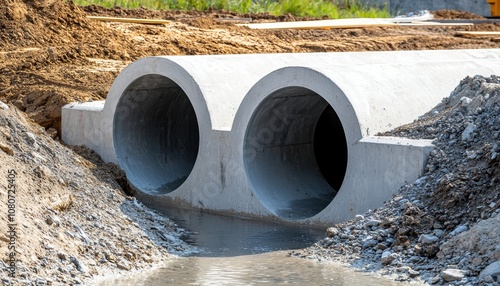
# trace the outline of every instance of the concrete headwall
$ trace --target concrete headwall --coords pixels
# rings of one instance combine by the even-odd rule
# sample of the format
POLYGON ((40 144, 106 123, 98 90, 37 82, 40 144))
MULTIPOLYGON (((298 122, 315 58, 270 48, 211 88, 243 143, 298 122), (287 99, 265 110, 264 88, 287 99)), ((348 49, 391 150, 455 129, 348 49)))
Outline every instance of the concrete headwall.
POLYGON ((428 10, 435 11, 445 9, 465 11, 484 16, 491 16, 490 6, 486 0, 361 0, 371 6, 383 7, 387 6, 391 14, 395 16, 400 15, 404 15, 411 12, 416 12, 422 10, 428 10))
POLYGON ((432 146, 429 140, 411 140, 399 138, 373 137, 378 133, 412 121, 439 103, 464 77, 479 74, 490 75, 500 71, 500 49, 475 50, 333 53, 148 57, 136 61, 123 70, 114 81, 105 102, 73 103, 64 107, 62 113, 62 140, 69 145, 85 145, 95 150, 104 160, 117 163, 126 173, 129 181, 136 188, 139 199, 156 206, 183 205, 219 212, 246 215, 297 223, 328 224, 347 220, 368 209, 378 207, 403 185, 417 179, 422 173, 432 146))

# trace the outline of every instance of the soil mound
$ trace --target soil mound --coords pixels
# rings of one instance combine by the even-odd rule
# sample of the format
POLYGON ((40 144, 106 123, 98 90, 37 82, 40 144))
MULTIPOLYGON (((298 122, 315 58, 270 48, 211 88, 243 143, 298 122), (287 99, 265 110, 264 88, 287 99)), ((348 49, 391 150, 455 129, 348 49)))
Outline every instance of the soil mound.
POLYGON ((436 150, 432 154, 427 167, 429 175, 425 179, 431 183, 425 187, 426 191, 425 199, 434 210, 437 218, 443 216, 454 218, 446 224, 446 229, 450 230, 461 224, 474 223, 481 219, 488 218, 495 211, 500 200, 500 83, 500 77, 494 75, 489 77, 477 76, 464 78, 453 92, 431 111, 412 124, 398 128, 394 131, 385 135, 389 135, 417 138, 435 139, 436 150), (493 207, 488 207, 491 203, 493 207))
POLYGON ((435 19, 486 19, 486 18, 480 15, 479 15, 465 11, 443 9, 441 10, 433 11, 431 12, 433 15, 435 19))
MULTIPOLYGON (((56 77, 51 77, 51 72, 59 69, 65 65, 88 65, 87 58, 104 58, 118 60, 128 60, 132 56, 138 57, 143 56, 133 48, 132 43, 118 31, 110 29, 100 22, 91 21, 81 9, 70 1, 58 0, 39 0, 31 1, 9 0, 0 0, 0 48, 0 99, 15 103, 22 111, 26 111, 37 123, 47 128, 52 128, 56 131, 60 131, 60 110, 63 105, 80 98, 81 90, 75 89, 70 93, 66 92, 65 87, 76 81, 81 81, 84 76, 70 72, 64 72, 56 77)), ((104 92, 96 92, 90 96, 86 95, 87 99, 97 99, 102 98, 104 92)), ((103 80, 96 78, 96 84, 103 80)))
MULTIPOLYGON (((47 61, 55 62, 60 61, 64 62, 77 60, 84 57, 106 56, 111 58, 120 59, 126 56, 120 52, 120 45, 127 47, 126 39, 116 31, 111 30, 99 23, 86 18, 85 12, 71 1, 55 0, 39 0, 31 1, 9 0, 0 0, 0 26, 2 30, 0 37, 0 44, 4 52, 26 48, 35 48, 42 49, 50 47, 57 47, 56 50, 49 51, 44 55, 47 61)), ((40 60, 36 59, 32 64, 39 65, 40 60)))

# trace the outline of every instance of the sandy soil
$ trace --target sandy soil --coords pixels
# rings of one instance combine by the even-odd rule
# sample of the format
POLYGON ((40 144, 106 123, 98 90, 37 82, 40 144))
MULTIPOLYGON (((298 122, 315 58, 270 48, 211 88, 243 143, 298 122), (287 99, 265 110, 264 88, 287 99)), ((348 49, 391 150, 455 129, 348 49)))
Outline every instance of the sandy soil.
MULTIPOLYGON (((464 27, 451 26, 435 27, 397 27, 318 30, 281 30, 277 31, 253 30, 234 25, 250 18, 253 22, 303 20, 289 15, 278 17, 265 14, 240 15, 224 12, 194 12, 107 9, 95 6, 79 7, 61 0, 0 0, 0 101, 7 103, 7 107, 0 105, 0 124, 1 200, 6 201, 10 181, 6 181, 8 170, 15 169, 18 175, 15 183, 20 192, 17 198, 19 242, 26 247, 18 249, 19 269, 25 275, 17 277, 27 285, 35 281, 64 285, 76 284, 109 271, 123 272, 147 268, 149 264, 178 251, 188 248, 177 239, 183 234, 171 221, 156 221, 156 215, 143 207, 127 194, 123 176, 115 167, 103 163, 89 150, 71 149, 59 142, 61 107, 69 102, 99 100, 104 99, 110 86, 120 70, 132 61, 149 55, 178 55, 355 51, 416 50, 430 49, 500 48, 499 38, 483 37, 466 38, 454 36, 460 30, 500 31, 500 23, 485 23, 464 27), (172 22, 165 26, 100 22, 88 19, 86 15, 100 15, 168 19, 172 22), (119 239, 124 226, 132 230, 128 235, 134 239, 119 239), (114 243, 106 244, 103 239, 114 243)), ((7 218, 2 216, 0 231, 1 275, 6 278, 8 255, 7 218)), ((436 17, 452 19, 462 18, 477 19, 482 17, 455 11, 434 11, 436 17)))

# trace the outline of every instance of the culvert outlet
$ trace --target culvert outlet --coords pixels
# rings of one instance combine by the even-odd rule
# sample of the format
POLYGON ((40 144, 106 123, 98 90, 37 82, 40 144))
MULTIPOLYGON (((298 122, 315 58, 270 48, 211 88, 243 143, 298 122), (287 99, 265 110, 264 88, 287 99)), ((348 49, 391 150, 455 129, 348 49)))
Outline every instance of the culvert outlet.
POLYGON ((318 94, 308 89, 301 87, 287 87, 274 92, 264 99, 254 112, 247 128, 244 145, 244 154, 245 166, 256 195, 265 206, 279 217, 289 220, 309 218, 317 214, 330 204, 342 184, 347 166, 347 144, 343 128, 339 118, 332 107, 318 94))
POLYGON ((199 131, 196 114, 188 97, 181 87, 170 79, 160 75, 146 75, 137 79, 126 88, 116 108, 114 119, 113 135, 118 163, 123 170, 128 174, 128 180, 136 188, 149 194, 165 194, 175 190, 182 184, 191 173, 197 157, 199 145, 199 131))
POLYGON ((62 140, 69 145, 84 145, 96 151, 105 161, 117 163, 126 173, 129 180, 137 189, 137 197, 144 202, 160 207, 183 204, 212 211, 300 223, 328 225, 353 218, 356 214, 375 208, 394 195, 402 185, 412 182, 421 175, 432 146, 428 140, 379 137, 373 135, 411 122, 441 102, 464 77, 478 74, 491 75, 500 70, 500 51, 496 49, 464 50, 241 55, 149 57, 133 62, 119 74, 112 85, 105 102, 72 103, 62 108, 62 140))

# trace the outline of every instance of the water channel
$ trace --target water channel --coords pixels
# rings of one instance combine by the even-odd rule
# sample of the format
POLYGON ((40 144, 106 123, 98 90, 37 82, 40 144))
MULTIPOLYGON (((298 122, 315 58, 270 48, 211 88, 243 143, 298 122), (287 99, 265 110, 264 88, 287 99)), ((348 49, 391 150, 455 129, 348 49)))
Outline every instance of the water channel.
POLYGON ((347 286, 356 285, 362 286, 375 285, 395 286, 403 284, 371 274, 357 271, 332 262, 321 262, 289 256, 288 250, 304 248, 323 238, 325 233, 324 227, 320 229, 302 226, 291 226, 236 217, 228 217, 209 214, 198 211, 172 210, 165 214, 180 226, 190 230, 190 235, 184 240, 200 251, 174 258, 155 270, 145 272, 127 277, 109 279, 101 282, 97 286, 117 285, 130 286, 142 285, 149 286, 172 285, 325 285, 347 286))

